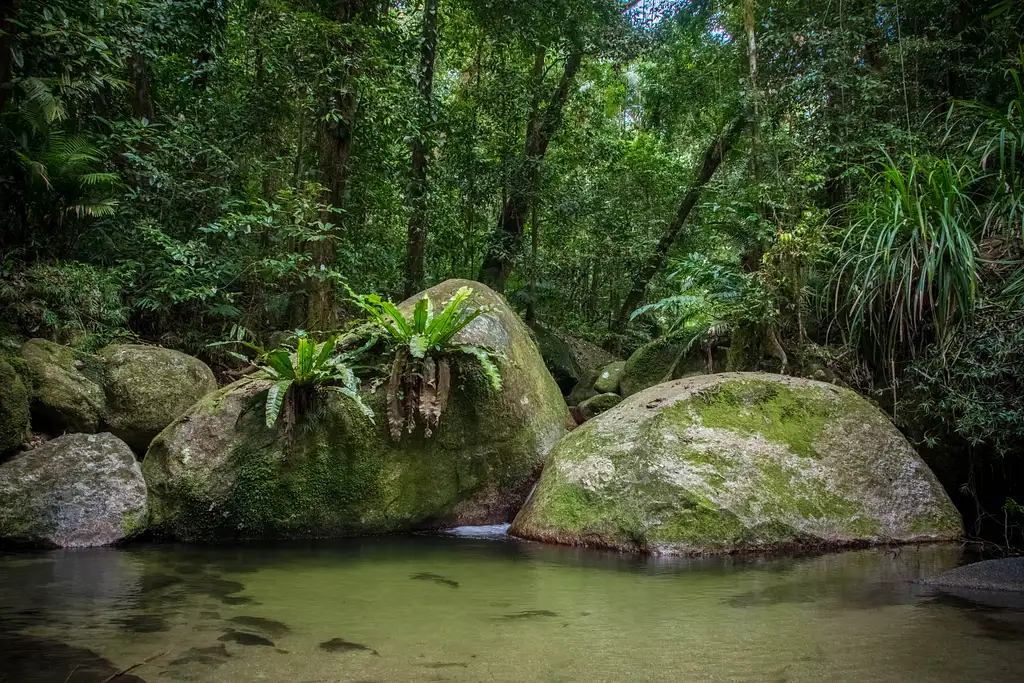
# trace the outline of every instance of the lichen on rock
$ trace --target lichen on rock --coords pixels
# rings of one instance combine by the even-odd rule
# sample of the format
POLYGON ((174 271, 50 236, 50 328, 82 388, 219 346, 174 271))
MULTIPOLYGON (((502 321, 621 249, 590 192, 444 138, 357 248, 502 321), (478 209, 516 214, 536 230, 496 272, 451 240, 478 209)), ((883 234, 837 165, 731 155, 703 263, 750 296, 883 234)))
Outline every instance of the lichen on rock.
POLYGON ((203 396, 217 389, 216 379, 208 366, 198 359, 173 350, 150 346, 120 344, 106 347, 98 353, 105 363, 104 386, 106 402, 105 427, 127 443, 137 452, 143 453, 156 435, 203 396))
POLYGON ((385 418, 383 385, 363 396, 378 418, 372 423, 350 402, 330 391, 318 396, 313 413, 303 417, 290 438, 264 425, 263 400, 268 383, 246 379, 208 395, 153 440, 142 467, 150 488, 153 525, 158 533, 181 539, 344 536, 508 521, 518 511, 550 449, 567 432, 568 412, 559 389, 544 364, 529 331, 501 297, 478 283, 452 279, 427 291, 436 308, 463 286, 474 289, 471 304, 490 308, 455 338, 459 342, 485 345, 496 351, 503 389, 495 392, 473 358, 458 359, 453 369, 452 392, 438 429, 429 438, 418 432, 404 435, 398 443, 391 440, 385 418))
POLYGON ((673 554, 852 545, 876 543, 951 540, 963 535, 961 518, 934 475, 884 414, 852 391, 813 381, 754 372, 698 376, 658 385, 633 396, 574 431, 555 447, 534 493, 513 524, 511 533, 536 540, 673 554))
POLYGON ((108 545, 122 541, 145 529, 148 521, 147 492, 138 462, 126 444, 109 433, 65 435, 19 455, 0 466, 0 539, 49 547, 86 547, 108 545))

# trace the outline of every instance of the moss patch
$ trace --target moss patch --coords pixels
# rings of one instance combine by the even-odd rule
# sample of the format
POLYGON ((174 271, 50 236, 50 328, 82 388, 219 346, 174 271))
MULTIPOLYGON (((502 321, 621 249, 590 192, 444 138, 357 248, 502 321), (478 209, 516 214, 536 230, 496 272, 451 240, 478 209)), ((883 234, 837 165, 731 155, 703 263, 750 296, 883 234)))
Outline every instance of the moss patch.
POLYGON ((30 432, 30 409, 29 392, 22 377, 7 359, 0 357, 0 387, 4 387, 0 394, 0 454, 11 452, 25 442, 30 432))

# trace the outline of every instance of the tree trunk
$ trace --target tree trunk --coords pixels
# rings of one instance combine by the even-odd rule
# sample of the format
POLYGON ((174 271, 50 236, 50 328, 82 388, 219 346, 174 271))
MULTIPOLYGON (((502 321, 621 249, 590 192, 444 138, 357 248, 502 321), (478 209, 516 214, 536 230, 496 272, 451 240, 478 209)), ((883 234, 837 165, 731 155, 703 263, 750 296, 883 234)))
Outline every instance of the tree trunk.
POLYGON ((631 289, 623 302, 613 327, 617 331, 623 331, 633 310, 643 301, 648 284, 657 272, 663 268, 669 253, 690 214, 697 203, 703 189, 713 176, 731 149, 737 137, 746 123, 745 116, 737 116, 711 143, 705 152, 702 164, 689 189, 680 202, 675 217, 668 225, 654 250, 634 279, 631 289))
POLYGON ((424 289, 424 265, 427 230, 427 160, 429 132, 433 122, 432 90, 438 38, 437 21, 438 0, 424 0, 421 46, 421 59, 418 83, 421 109, 420 130, 412 146, 412 176, 409 188, 409 202, 411 210, 408 231, 405 289, 406 298, 424 289))
POLYGON ((20 0, 15 0, 9 3, 0 3, 0 48, 0 113, 1 115, 11 94, 11 83, 14 57, 12 52, 13 44, 12 34, 15 29, 14 21, 20 8, 20 0))
MULTIPOLYGON (((349 160, 352 149, 353 128, 358 112, 358 100, 354 88, 358 72, 356 65, 358 55, 365 46, 357 40, 337 48, 349 57, 342 72, 340 86, 327 110, 321 118, 319 129, 321 168, 326 189, 323 202, 337 209, 344 209, 349 160)), ((335 322, 335 315, 331 281, 321 273, 332 266, 334 258, 334 244, 329 238, 315 242, 312 255, 313 265, 317 272, 311 280, 307 304, 307 326, 313 330, 329 330, 335 322)), ((376 11, 381 2, 377 0, 338 0, 336 22, 345 23, 358 21, 369 26, 376 18, 376 11)), ((325 224, 343 220, 339 214, 324 210, 319 219, 325 224)))
POLYGON ((155 115, 152 97, 151 80, 148 61, 145 56, 137 52, 130 57, 130 67, 132 83, 132 109, 134 118, 151 122, 154 121, 155 115))
POLYGON ((535 197, 531 209, 531 250, 530 269, 529 296, 525 316, 525 323, 532 328, 536 323, 537 283, 537 259, 539 238, 538 231, 539 227, 538 220, 537 202, 535 197))
POLYGON ((536 191, 540 176, 539 169, 551 139, 560 126, 564 107, 569 98, 572 85, 582 62, 582 52, 577 50, 569 55, 559 84, 543 111, 540 106, 540 87, 546 50, 542 47, 537 51, 533 72, 533 80, 536 86, 534 100, 527 127, 524 153, 512 183, 508 197, 503 203, 502 212, 481 268, 480 280, 499 292, 503 292, 505 284, 521 245, 527 212, 533 195, 536 191))

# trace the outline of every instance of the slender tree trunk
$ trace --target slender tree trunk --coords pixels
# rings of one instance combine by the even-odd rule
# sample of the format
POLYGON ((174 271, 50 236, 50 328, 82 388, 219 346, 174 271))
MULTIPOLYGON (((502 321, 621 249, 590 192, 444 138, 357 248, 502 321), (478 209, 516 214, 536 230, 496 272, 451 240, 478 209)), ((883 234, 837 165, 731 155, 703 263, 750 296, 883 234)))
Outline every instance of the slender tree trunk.
POLYGON ((419 132, 412 146, 412 176, 409 188, 409 202, 411 210, 408 233, 405 285, 405 293, 408 298, 424 288, 424 266, 427 231, 427 165, 428 143, 433 121, 432 90, 438 38, 437 20, 438 0, 424 0, 421 44, 421 57, 418 81, 421 111, 419 132))
POLYGON ((536 191, 540 176, 539 169, 551 139, 560 126, 564 108, 569 98, 572 85, 582 62, 582 52, 576 50, 568 56, 560 82, 543 111, 540 106, 540 82, 542 78, 545 51, 542 47, 537 53, 533 70, 534 82, 537 86, 528 124, 524 152, 507 198, 503 203, 502 212, 484 260, 479 279, 499 292, 504 291, 505 284, 521 245, 527 213, 532 196, 536 191))
POLYGON ((12 34, 15 29, 14 21, 18 14, 20 7, 20 0, 15 0, 12 2, 0 3, 0 31, 3 35, 0 39, 0 113, 1 115, 11 94, 12 71, 14 58, 12 50, 13 46, 13 39, 12 34))
POLYGON ((132 109, 134 118, 141 120, 154 121, 155 115, 152 96, 151 79, 148 60, 140 52, 135 52, 130 59, 130 67, 132 83, 132 109))
POLYGON ((535 197, 531 209, 531 251, 530 268, 529 297, 526 310, 525 321, 528 326, 533 327, 536 323, 537 283, 537 262, 539 235, 538 232, 539 228, 538 217, 537 202, 535 197))
POLYGON ((702 163, 689 189, 680 202, 673 220, 668 224, 656 247, 635 277, 630 290, 623 302, 613 326, 617 332, 624 329, 633 310, 637 308, 644 298, 648 284, 655 274, 664 267, 669 251, 676 241, 690 214, 697 203, 703 189, 711 179, 731 149, 746 122, 745 116, 737 116, 711 143, 705 152, 702 163))
POLYGON ((748 97, 747 116, 751 124, 752 147, 752 159, 755 182, 759 185, 761 177, 759 163, 760 143, 758 66, 756 32, 756 0, 744 0, 744 26, 747 44, 748 70, 747 99, 748 97))

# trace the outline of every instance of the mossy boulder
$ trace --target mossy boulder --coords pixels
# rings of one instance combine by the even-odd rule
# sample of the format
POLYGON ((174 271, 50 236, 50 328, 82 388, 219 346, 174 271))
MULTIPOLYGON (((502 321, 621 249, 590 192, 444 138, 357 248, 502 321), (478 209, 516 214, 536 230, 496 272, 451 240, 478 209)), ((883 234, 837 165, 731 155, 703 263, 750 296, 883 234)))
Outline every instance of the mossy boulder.
MULTIPOLYGON (((393 442, 386 425, 384 386, 363 395, 377 416, 372 423, 346 399, 331 391, 317 396, 313 408, 298 422, 289 438, 280 427, 267 428, 264 423, 265 380, 242 380, 209 395, 166 429, 152 442, 142 466, 149 486, 154 530, 178 539, 322 537, 396 532, 468 524, 508 522, 521 506, 551 448, 566 433, 570 418, 560 391, 546 367, 527 328, 500 296, 478 283, 452 279, 427 291, 437 309, 463 285, 475 289, 470 303, 491 308, 457 336, 457 342, 486 344, 498 352, 503 386, 499 393, 491 389, 477 362, 469 357, 457 360, 452 372, 452 392, 438 429, 428 438, 419 430, 393 442)), ((401 305, 409 312, 412 300, 401 305)))
POLYGON ((11 362, 0 356, 0 426, 0 455, 14 451, 26 441, 30 433, 30 393, 23 378, 11 362))
POLYGON ((99 358, 47 340, 38 338, 28 340, 21 346, 20 353, 33 380, 31 411, 32 424, 36 430, 52 435, 58 435, 68 432, 95 433, 100 427, 106 404, 103 387, 103 363, 99 358))
POLYGON ((561 331, 539 324, 534 327, 534 333, 543 358, 553 377, 565 393, 599 369, 611 362, 617 360, 615 356, 596 345, 585 340, 574 337, 561 331))
POLYGON ((579 404, 577 408, 578 412, 584 421, 589 420, 598 415, 609 410, 619 404, 623 399, 618 394, 609 392, 597 395, 586 400, 579 404))
POLYGON ((680 378, 720 371, 725 368, 725 351, 715 348, 709 360, 707 350, 696 344, 689 348, 680 342, 667 337, 660 337, 637 349, 626 361, 620 381, 619 393, 623 396, 629 396, 654 385, 680 378))
POLYGON ((98 353, 105 363, 104 386, 106 402, 105 426, 111 432, 126 442, 138 453, 144 453, 153 437, 205 395, 217 389, 216 377, 207 365, 194 357, 173 350, 150 346, 124 344, 108 346, 98 353))
POLYGON ((619 392, 621 379, 624 373, 625 361, 615 361, 602 367, 599 371, 593 386, 594 390, 600 394, 619 392))
POLYGON ((47 442, 0 465, 0 540, 51 547, 87 547, 113 544, 128 538, 145 529, 148 519, 147 494, 141 471, 133 453, 125 443, 108 433, 94 434, 69 434, 47 442))
POLYGON ((760 373, 730 373, 693 377, 655 386, 631 397, 570 433, 552 452, 535 491, 512 525, 512 534, 536 540, 670 554, 832 547, 876 543, 955 540, 963 534, 961 518, 935 476, 883 412, 850 390, 815 381, 760 373))

